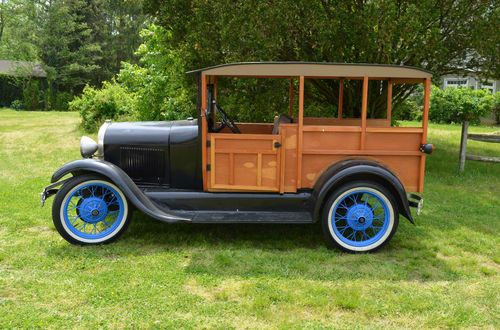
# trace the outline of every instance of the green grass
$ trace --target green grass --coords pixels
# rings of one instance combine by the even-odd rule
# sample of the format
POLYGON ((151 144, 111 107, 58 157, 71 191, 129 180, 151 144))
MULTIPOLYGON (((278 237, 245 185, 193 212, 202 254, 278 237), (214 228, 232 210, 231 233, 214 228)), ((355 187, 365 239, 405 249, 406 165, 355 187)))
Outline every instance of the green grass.
MULTIPOLYGON (((166 225, 136 213, 129 229, 119 241, 111 245, 83 248, 70 245, 57 234, 51 221, 51 199, 43 209, 39 205, 39 193, 55 170, 65 162, 79 158, 78 143, 81 132, 77 129, 78 115, 74 113, 17 112, 0 110, 0 328, 22 327, 85 328, 108 327, 227 328, 313 328, 338 327, 365 328, 430 328, 500 327, 499 237, 500 203, 500 165, 467 161, 465 173, 457 173, 457 160, 460 126, 430 125, 429 140, 436 145, 436 152, 428 158, 424 210, 415 227, 402 218, 397 234, 389 245, 376 254, 351 255, 325 249, 318 225, 166 225)), ((470 142, 470 153, 500 155, 500 145, 470 142)), ((472 127, 471 132, 491 132, 499 128, 472 127)))

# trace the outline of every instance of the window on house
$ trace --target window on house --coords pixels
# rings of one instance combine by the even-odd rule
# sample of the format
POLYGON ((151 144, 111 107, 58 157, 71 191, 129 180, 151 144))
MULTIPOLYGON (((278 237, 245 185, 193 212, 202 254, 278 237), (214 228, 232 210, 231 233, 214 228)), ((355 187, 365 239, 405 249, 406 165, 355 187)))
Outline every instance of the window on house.
POLYGON ((465 79, 448 79, 446 80, 445 81, 445 87, 458 87, 467 86, 467 80, 465 79))
POLYGON ((481 88, 484 89, 486 89, 493 93, 494 91, 494 83, 492 82, 485 82, 481 84, 481 88))

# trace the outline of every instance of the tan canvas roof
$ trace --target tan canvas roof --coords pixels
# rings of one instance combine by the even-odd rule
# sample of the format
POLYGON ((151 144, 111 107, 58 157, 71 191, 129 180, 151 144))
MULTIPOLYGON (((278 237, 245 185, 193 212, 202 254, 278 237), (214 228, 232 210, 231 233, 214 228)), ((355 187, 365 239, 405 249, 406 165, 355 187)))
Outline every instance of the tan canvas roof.
POLYGON ((215 66, 205 68, 188 72, 189 73, 202 73, 207 75, 222 76, 244 76, 255 77, 259 76, 270 77, 296 77, 300 76, 313 77, 346 77, 355 78, 367 77, 380 78, 416 78, 421 79, 433 77, 431 73, 425 70, 413 67, 405 66, 374 64, 354 64, 334 63, 320 62, 322 63, 306 62, 247 62, 245 63, 234 63, 215 66))

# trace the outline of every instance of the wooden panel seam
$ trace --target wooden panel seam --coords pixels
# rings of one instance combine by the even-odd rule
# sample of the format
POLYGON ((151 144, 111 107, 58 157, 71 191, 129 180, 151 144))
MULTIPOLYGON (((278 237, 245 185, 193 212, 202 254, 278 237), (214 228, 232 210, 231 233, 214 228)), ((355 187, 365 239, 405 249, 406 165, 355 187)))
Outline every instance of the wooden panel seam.
POLYGON ((210 157, 211 161, 210 167, 211 166, 210 170, 211 184, 212 187, 216 185, 215 178, 216 177, 215 174, 215 150, 216 140, 215 135, 212 134, 211 137, 211 143, 210 141, 211 148, 210 153, 211 153, 210 157))

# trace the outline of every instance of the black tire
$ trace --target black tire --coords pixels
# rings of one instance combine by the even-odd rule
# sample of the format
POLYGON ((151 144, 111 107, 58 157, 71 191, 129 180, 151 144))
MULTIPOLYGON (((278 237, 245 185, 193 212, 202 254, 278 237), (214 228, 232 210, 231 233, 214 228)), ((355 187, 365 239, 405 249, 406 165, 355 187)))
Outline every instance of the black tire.
POLYGON ((327 244, 329 248, 336 248, 344 251, 353 253, 362 252, 372 252, 381 248, 390 241, 397 229, 399 222, 399 213, 397 203, 394 197, 389 190, 379 183, 373 182, 354 181, 343 185, 335 190, 328 198, 323 207, 321 216, 322 230, 327 244), (349 205, 342 201, 347 201, 351 195, 356 201, 356 196, 363 193, 373 199, 376 203, 380 203, 384 216, 384 220, 379 227, 368 227, 368 221, 372 225, 377 221, 382 221, 376 217, 374 211, 380 206, 374 207, 369 203, 363 203, 356 209, 352 209, 354 202, 349 205), (374 236, 363 241, 367 235, 370 228, 374 236), (335 221, 332 223, 333 211, 335 211, 335 221), (354 239, 348 239, 346 232, 354 239), (338 228, 344 228, 342 234, 338 228), (357 238, 361 236, 361 240, 357 243, 357 238), (376 228, 382 228, 376 232, 376 228), (371 215, 368 213, 371 208, 371 215))
MULTIPOLYGON (((80 245, 93 245, 110 243, 119 238, 128 227, 132 216, 132 209, 129 205, 129 203, 122 191, 108 179, 104 177, 92 174, 83 174, 85 175, 76 176, 72 178, 64 184, 55 196, 52 208, 52 217, 54 225, 57 230, 62 237, 71 244, 80 245), (66 202, 68 198, 77 198, 78 196, 71 197, 74 192, 80 187, 94 183, 106 187, 111 187, 113 195, 116 192, 121 202, 117 207, 119 211, 114 211, 122 215, 121 217, 117 216, 118 223, 114 229, 114 223, 111 227, 112 231, 108 234, 95 239, 80 237, 75 229, 69 220, 65 221, 65 215, 68 212, 64 210, 66 202)), ((75 211, 82 222, 86 222, 80 217, 80 213, 77 208, 75 211)), ((78 201, 77 205, 80 206, 83 197, 78 201)))

